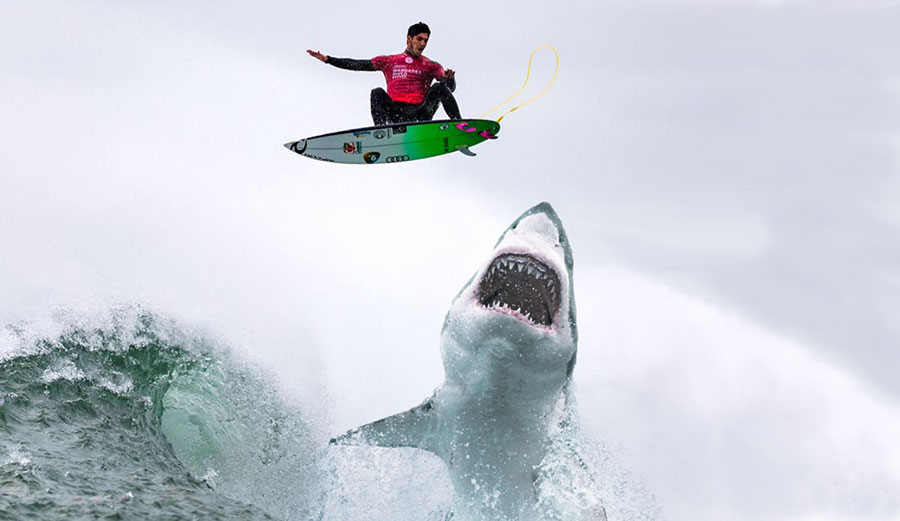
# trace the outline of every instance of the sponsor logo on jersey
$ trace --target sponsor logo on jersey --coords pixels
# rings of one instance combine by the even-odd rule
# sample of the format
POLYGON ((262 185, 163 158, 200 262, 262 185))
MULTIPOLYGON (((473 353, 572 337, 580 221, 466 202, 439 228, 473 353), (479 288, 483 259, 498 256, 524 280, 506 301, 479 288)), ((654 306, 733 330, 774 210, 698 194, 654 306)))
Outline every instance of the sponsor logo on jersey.
POLYGON ((372 151, 373 152, 368 152, 364 154, 363 153, 363 158, 366 163, 371 164, 377 162, 380 157, 380 153, 372 151))
POLYGON ((392 70, 392 79, 407 79, 410 75, 415 76, 420 76, 424 74, 423 71, 416 68, 409 68, 403 65, 397 65, 392 70))

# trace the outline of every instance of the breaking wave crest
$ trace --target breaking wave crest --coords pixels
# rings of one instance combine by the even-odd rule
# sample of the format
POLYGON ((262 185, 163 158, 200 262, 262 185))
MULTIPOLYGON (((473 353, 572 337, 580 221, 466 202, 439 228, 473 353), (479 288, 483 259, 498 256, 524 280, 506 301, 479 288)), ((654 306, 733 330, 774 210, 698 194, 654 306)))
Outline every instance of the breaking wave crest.
POLYGON ((309 430, 298 413, 280 401, 265 375, 178 324, 138 308, 119 309, 98 318, 57 317, 50 333, 25 325, 7 326, 3 332, 0 356, 0 509, 16 518, 66 519, 100 517, 193 519, 211 514, 219 518, 268 519, 277 514, 279 502, 270 500, 289 487, 294 495, 305 486, 302 470, 310 457, 309 430), (293 473, 291 482, 280 485, 270 479, 289 466, 293 473), (253 478, 265 473, 266 482, 253 478))

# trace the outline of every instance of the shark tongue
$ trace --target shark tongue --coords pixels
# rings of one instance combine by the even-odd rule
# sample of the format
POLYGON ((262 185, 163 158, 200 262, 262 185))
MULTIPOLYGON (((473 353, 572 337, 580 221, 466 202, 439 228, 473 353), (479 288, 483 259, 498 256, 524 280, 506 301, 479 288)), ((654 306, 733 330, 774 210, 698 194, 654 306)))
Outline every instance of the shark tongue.
POLYGON ((506 308, 517 311, 533 323, 546 326, 551 325, 558 311, 561 303, 559 278, 556 272, 540 261, 528 254, 504 254, 495 258, 479 284, 478 299, 482 306, 490 308, 495 307, 506 308))

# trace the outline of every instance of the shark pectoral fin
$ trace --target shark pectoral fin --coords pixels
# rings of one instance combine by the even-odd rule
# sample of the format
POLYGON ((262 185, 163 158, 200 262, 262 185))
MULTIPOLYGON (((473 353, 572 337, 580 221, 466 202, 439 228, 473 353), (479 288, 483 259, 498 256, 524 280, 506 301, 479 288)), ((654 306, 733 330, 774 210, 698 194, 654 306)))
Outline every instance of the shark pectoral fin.
POLYGON ((352 430, 343 435, 330 440, 330 444, 351 445, 359 445, 366 444, 385 447, 413 447, 435 452, 437 448, 435 444, 437 425, 436 415, 433 410, 432 397, 418 406, 410 410, 371 423, 352 430))

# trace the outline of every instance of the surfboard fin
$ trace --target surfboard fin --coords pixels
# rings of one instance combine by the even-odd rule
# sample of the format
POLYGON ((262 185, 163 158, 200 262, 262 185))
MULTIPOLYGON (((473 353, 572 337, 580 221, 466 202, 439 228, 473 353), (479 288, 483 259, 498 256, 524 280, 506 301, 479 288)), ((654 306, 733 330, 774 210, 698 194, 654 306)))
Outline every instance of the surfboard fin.
POLYGON ((437 424, 436 416, 433 411, 433 399, 429 398, 420 405, 409 410, 371 423, 352 430, 343 435, 330 440, 330 444, 345 445, 362 445, 366 444, 384 447, 413 447, 436 452, 437 424))
POLYGON ((469 149, 468 146, 458 146, 457 150, 467 156, 471 157, 475 157, 477 155, 469 149))

